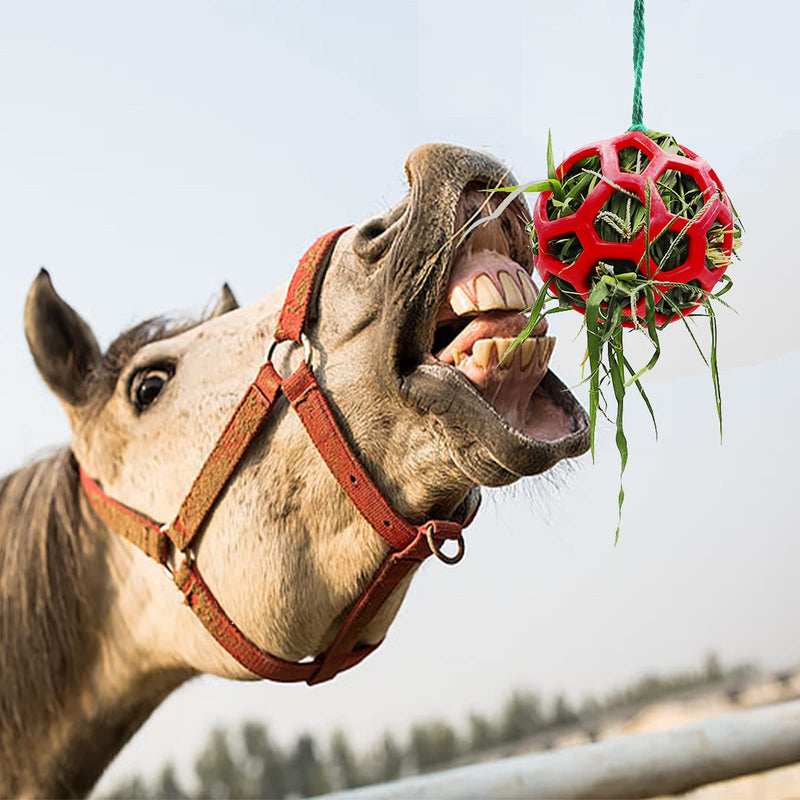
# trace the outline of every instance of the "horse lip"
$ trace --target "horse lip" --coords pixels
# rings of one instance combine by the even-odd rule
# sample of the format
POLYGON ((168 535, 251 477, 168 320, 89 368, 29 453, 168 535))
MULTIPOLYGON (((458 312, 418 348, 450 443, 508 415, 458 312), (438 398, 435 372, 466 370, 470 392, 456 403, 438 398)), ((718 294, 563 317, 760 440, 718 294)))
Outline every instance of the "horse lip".
POLYGON ((466 431, 472 440, 483 446, 507 477, 497 483, 546 471, 562 459, 576 457, 588 451, 590 446, 589 423, 587 414, 575 397, 552 371, 548 370, 539 387, 551 401, 562 409, 570 419, 572 430, 562 438, 550 441, 536 439, 513 427, 493 408, 455 367, 437 361, 431 357, 403 379, 401 386, 404 399, 426 412, 433 414, 446 423, 452 423, 452 430, 466 431))

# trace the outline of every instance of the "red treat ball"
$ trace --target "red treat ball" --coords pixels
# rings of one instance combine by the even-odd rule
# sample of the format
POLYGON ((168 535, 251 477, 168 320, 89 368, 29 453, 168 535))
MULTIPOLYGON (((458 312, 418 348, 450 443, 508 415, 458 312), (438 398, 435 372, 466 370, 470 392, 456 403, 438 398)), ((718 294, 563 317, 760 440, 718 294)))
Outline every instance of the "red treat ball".
MULTIPOLYGON (((672 146, 686 155, 666 151, 643 132, 633 131, 588 145, 571 154, 556 170, 557 178, 569 189, 564 177, 580 178, 579 162, 600 164, 599 175, 594 185, 577 208, 559 207, 553 203, 553 192, 543 192, 538 196, 533 215, 535 234, 535 265, 543 281, 553 276, 569 285, 553 280, 550 285, 553 293, 568 300, 575 309, 583 312, 590 291, 601 270, 608 272, 610 263, 619 273, 638 271, 643 279, 693 285, 709 292, 725 273, 733 252, 735 215, 722 183, 707 162, 683 146, 672 146), (611 196, 622 190, 634 194, 641 218, 646 204, 646 185, 651 181, 650 237, 651 247, 650 260, 646 258, 646 227, 640 222, 638 227, 625 232, 629 240, 608 241, 620 237, 608 236, 608 220, 620 219, 606 210, 611 196), (676 179, 684 186, 690 186, 695 200, 690 209, 684 202, 678 214, 665 186, 670 180, 674 187, 676 179), (675 247, 669 265, 656 261, 653 243, 658 242, 663 254, 667 242, 681 233, 680 263, 675 263, 675 247), (620 166, 620 151, 634 147, 641 171, 623 171, 620 166), (562 244, 570 239, 574 244, 573 251, 580 253, 566 264, 562 244)), ((679 317, 662 304, 655 323, 662 325, 679 317)), ((682 314, 688 314, 701 303, 694 297, 691 304, 681 306, 682 314)), ((653 286, 656 305, 668 287, 653 286)), ((643 319, 645 302, 640 295, 635 314, 643 319)), ((628 305, 626 327, 632 327, 628 305)), ((626 150, 626 163, 630 163, 632 150, 626 150)))

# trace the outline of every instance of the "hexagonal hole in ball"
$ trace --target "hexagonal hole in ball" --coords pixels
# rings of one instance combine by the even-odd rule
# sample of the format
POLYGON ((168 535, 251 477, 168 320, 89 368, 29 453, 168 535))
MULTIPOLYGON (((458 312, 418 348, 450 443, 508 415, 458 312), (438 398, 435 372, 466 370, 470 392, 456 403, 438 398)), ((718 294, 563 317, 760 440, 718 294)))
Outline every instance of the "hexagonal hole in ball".
POLYGON ((622 190, 617 190, 611 195, 595 217, 594 227, 600 239, 606 242, 631 242, 644 229, 646 220, 646 208, 635 194, 622 190))
POLYGON ((651 159, 647 154, 635 146, 629 146, 621 149, 618 153, 618 159, 620 171, 629 174, 639 174, 643 172, 650 163, 651 159))
POLYGON ((692 220, 702 209, 706 200, 697 182, 693 176, 677 170, 667 169, 656 179, 656 189, 664 202, 668 212, 672 215, 678 215, 692 220))

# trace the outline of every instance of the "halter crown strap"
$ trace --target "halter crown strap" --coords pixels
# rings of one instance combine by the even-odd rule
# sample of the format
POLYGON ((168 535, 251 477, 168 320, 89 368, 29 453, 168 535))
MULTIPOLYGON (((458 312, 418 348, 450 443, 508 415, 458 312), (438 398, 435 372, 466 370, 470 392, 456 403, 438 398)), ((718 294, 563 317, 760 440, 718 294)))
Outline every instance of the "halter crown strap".
MULTIPOLYGON (((81 468, 81 483, 90 505, 103 522, 167 568, 191 608, 218 643, 251 672, 263 678, 284 682, 305 681, 311 684, 326 681, 363 660, 379 645, 357 646, 362 632, 391 594, 416 567, 433 553, 452 564, 463 554, 462 524, 450 521, 432 520, 420 525, 413 525, 396 513, 366 471, 339 427, 307 360, 303 360, 293 374, 282 380, 268 357, 237 406, 206 459, 171 524, 162 525, 106 495, 98 484, 81 468), (312 662, 292 663, 263 651, 239 629, 222 608, 199 573, 192 546, 224 488, 282 392, 286 396, 334 478, 360 513, 390 548, 390 552, 360 597, 354 602, 331 645, 312 662), (439 548, 447 538, 460 542, 457 557, 443 557, 439 548), (168 565, 170 543, 185 557, 175 571, 168 565)), ((289 287, 275 334, 275 341, 301 341, 317 277, 345 227, 320 237, 302 257, 289 287)))
POLYGON ((274 335, 275 340, 280 342, 289 340, 299 342, 308 316, 316 278, 339 237, 352 226, 347 226, 332 231, 319 237, 306 252, 300 261, 290 283, 274 335))

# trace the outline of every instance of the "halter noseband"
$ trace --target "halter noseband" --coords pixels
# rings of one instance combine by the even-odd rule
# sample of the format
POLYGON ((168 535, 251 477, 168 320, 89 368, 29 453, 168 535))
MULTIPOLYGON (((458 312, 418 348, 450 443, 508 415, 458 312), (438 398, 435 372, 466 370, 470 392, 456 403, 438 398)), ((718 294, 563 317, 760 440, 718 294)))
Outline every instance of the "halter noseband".
POLYGON ((93 510, 109 528, 123 536, 164 566, 184 595, 186 603, 221 646, 251 672, 266 679, 284 682, 304 681, 311 685, 326 681, 361 661, 381 644, 359 646, 359 636, 403 579, 432 553, 447 563, 456 563, 463 556, 462 522, 431 520, 421 525, 413 525, 397 514, 368 475, 337 424, 310 366, 311 348, 304 331, 316 279, 340 235, 349 228, 342 228, 320 237, 303 256, 292 279, 267 357, 214 445, 172 522, 163 526, 143 514, 109 497, 81 467, 81 485, 93 510), (387 544, 390 551, 366 588, 353 604, 328 649, 310 662, 290 662, 263 651, 236 626, 220 605, 201 576, 196 563, 194 545, 219 496, 281 394, 287 398, 336 481, 367 522, 387 544), (304 358, 291 376, 281 378, 271 361, 275 346, 287 340, 304 344, 304 358), (440 551, 443 541, 456 539, 459 551, 452 557, 440 551), (183 558, 175 570, 169 564, 170 542, 183 558))

